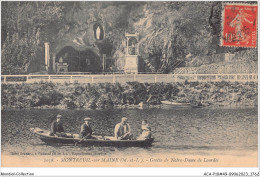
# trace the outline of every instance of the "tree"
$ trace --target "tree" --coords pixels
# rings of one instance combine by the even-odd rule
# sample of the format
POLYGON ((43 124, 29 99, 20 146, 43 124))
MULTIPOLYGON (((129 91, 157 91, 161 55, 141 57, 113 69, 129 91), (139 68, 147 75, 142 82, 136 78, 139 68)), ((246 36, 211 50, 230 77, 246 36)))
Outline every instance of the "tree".
POLYGON ((2 49, 1 53, 2 59, 2 74, 13 74, 26 73, 30 64, 30 62, 37 59, 36 56, 38 50, 43 47, 44 37, 44 31, 49 27, 52 22, 58 22, 62 19, 63 15, 62 10, 62 4, 59 2, 14 2, 10 1, 8 2, 2 2, 2 49))
POLYGON ((211 3, 206 2, 204 3, 175 2, 163 2, 165 3, 151 2, 147 8, 149 11, 144 18, 140 19, 143 23, 141 23, 136 26, 140 34, 144 35, 140 41, 140 48, 141 56, 150 67, 148 68, 153 72, 169 72, 173 69, 177 59, 184 59, 189 54, 195 56, 206 55, 208 51, 208 44, 211 40, 210 27, 208 23, 208 15, 210 12, 211 3))

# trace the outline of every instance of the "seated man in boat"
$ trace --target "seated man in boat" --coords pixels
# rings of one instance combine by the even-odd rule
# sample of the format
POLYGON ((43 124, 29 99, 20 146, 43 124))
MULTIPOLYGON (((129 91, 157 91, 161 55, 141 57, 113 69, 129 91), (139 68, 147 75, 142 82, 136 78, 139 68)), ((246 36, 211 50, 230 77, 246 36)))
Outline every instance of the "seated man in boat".
POLYGON ((91 139, 93 138, 92 135, 93 132, 91 126, 89 124, 89 120, 90 122, 91 118, 87 117, 85 119, 84 117, 85 124, 84 122, 81 126, 79 137, 82 139, 91 139))
POLYGON ((121 122, 116 125, 114 130, 115 138, 121 140, 129 140, 133 139, 133 135, 131 134, 131 130, 129 124, 127 122, 127 118, 125 117, 123 117, 121 122))
POLYGON ((50 136, 57 136, 61 137, 60 136, 64 137, 67 135, 64 133, 64 129, 62 124, 61 121, 62 116, 61 115, 57 115, 56 118, 57 119, 53 121, 51 125, 51 131, 50 136))
POLYGON ((150 139, 151 137, 151 129, 147 122, 147 120, 143 120, 142 123, 142 127, 141 128, 142 130, 141 135, 136 139, 141 140, 150 139))

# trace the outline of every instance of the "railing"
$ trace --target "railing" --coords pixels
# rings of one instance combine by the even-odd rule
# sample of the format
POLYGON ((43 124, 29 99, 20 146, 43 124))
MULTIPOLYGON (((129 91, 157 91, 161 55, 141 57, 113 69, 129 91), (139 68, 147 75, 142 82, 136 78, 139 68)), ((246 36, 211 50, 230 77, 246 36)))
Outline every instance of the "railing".
POLYGON ((46 82, 65 83, 63 82, 72 83, 76 82, 81 83, 102 83, 107 82, 114 83, 119 82, 117 83, 134 82, 140 82, 144 83, 145 82, 149 83, 170 82, 184 82, 186 81, 193 82, 197 81, 202 82, 218 82, 222 81, 239 82, 258 82, 258 74, 104 74, 98 74, 94 75, 1 75, 1 79, 2 83, 32 83, 42 81, 46 82))

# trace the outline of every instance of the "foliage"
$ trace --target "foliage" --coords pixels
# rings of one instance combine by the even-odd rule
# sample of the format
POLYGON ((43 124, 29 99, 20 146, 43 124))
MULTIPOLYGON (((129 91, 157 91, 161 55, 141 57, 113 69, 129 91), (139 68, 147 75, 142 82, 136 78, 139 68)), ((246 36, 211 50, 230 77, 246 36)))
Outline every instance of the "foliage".
POLYGON ((63 97, 64 96, 60 93, 56 91, 48 91, 48 92, 44 94, 39 96, 39 100, 37 106, 44 105, 58 105, 62 99, 63 97))
POLYGON ((37 53, 39 53, 43 46, 43 42, 46 41, 44 30, 50 26, 52 22, 58 23, 62 18, 62 7, 60 2, 36 2, 38 1, 30 2, 14 2, 11 1, 7 2, 2 2, 2 47, 1 56, 2 60, 1 64, 2 70, 2 74, 14 74, 27 73, 30 63, 37 59, 37 53))
MULTIPOLYGON (((105 54, 109 57, 117 57, 119 64, 123 60, 125 45, 125 32, 139 34, 139 54, 140 58, 145 64, 144 71, 168 73, 173 71, 179 65, 191 58, 196 58, 217 53, 221 53, 239 51, 248 51, 247 58, 256 60, 257 53, 257 49, 251 49, 239 48, 235 49, 225 48, 218 46, 219 34, 220 26, 220 19, 222 2, 199 2, 195 3, 182 1, 178 2, 171 1, 161 2, 152 1, 152 2, 68 2, 48 1, 26 1, 20 2, 8 1, 2 3, 2 45, 2 49, 1 53, 2 57, 2 74, 12 74, 29 73, 31 64, 35 63, 39 65, 38 71, 44 68, 43 52, 44 42, 50 42, 51 50, 57 46, 63 45, 63 40, 72 43, 76 41, 80 41, 81 47, 96 49, 100 55, 105 54), (96 42, 93 38, 92 33, 88 32, 89 28, 93 22, 101 22, 105 29, 105 39, 101 42, 96 42)), ((120 64, 117 69, 122 69, 120 64)))
POLYGON ((67 108, 71 109, 78 108, 86 108, 91 109, 100 108, 105 109, 127 104, 138 104, 141 102, 146 103, 148 99, 150 99, 149 104, 160 104, 160 100, 167 100, 184 103, 201 103, 205 106, 217 106, 221 105, 230 106, 230 104, 235 104, 235 106, 247 105, 252 106, 257 105, 257 83, 252 82, 248 83, 213 82, 207 83, 200 82, 180 83, 146 83, 130 82, 126 84, 112 84, 108 83, 100 84, 80 84, 76 85, 72 84, 66 87, 62 84, 47 83, 25 84, 17 84, 11 85, 2 84, 1 92, 3 96, 1 101, 2 107, 8 108, 12 107, 21 108, 42 107, 47 106, 61 108, 67 108))
POLYGON ((140 49, 141 55, 144 59, 148 58, 146 63, 150 63, 150 70, 154 72, 168 72, 174 69, 177 59, 184 59, 188 55, 193 56, 206 55, 208 52, 208 45, 211 41, 210 24, 209 26, 207 16, 208 18, 210 12, 211 2, 207 3, 172 2, 166 2, 162 3, 156 2, 148 4, 149 13, 145 17, 141 19, 144 23, 140 23, 138 30, 143 36, 140 43, 141 47, 140 49), (150 23, 150 25, 146 24, 150 23))

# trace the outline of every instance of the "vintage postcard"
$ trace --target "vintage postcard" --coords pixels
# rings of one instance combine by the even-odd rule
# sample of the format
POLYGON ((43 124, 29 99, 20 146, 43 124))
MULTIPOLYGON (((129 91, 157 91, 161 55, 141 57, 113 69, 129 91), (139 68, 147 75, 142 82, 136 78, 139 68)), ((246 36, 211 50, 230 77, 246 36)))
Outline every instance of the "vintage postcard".
MULTIPOLYGON (((186 1, 103 1, 1 1, 1 155, 1 167, 8 167, 258 167, 258 33, 258 1, 231 2, 227 1, 201 1, 196 2, 186 1)), ((258 176, 259 172, 244 172, 245 175, 258 176)))

